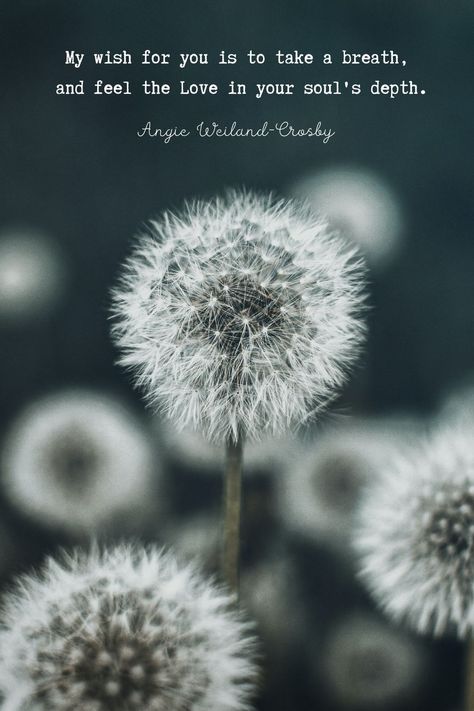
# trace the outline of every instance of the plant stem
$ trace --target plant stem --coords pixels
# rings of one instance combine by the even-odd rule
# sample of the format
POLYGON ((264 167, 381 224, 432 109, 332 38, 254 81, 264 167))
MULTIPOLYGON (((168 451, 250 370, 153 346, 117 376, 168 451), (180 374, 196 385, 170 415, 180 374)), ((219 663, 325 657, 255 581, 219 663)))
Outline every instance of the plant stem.
POLYGON ((233 592, 238 594, 239 582, 240 529, 241 507, 241 485, 243 450, 243 441, 240 437, 237 441, 229 440, 226 449, 226 456, 224 490, 224 540, 222 556, 222 573, 224 579, 233 592))
POLYGON ((469 639, 467 643, 466 656, 465 681, 465 711, 474 711, 474 640, 469 639))

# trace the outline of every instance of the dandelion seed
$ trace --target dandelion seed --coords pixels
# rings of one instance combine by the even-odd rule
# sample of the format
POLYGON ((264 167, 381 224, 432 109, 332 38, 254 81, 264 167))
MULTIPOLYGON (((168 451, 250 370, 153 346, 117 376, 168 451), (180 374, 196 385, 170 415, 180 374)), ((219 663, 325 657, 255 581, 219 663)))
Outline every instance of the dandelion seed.
POLYGON ((265 435, 277 435, 302 422, 326 405, 343 381, 363 338, 364 327, 360 317, 362 277, 361 265, 325 225, 295 204, 245 193, 230 193, 223 199, 190 204, 181 216, 166 214, 161 221, 152 223, 149 235, 142 237, 114 294, 114 336, 122 352, 121 363, 135 372, 135 379, 153 405, 160 406, 179 429, 188 427, 219 443, 237 439, 244 433, 250 440, 265 435), (266 327, 266 338, 259 336, 266 327))
POLYGON ((383 608, 396 620, 405 619, 419 632, 432 632, 436 635, 455 629, 461 638, 474 629, 474 464, 473 429, 440 431, 432 436, 426 446, 394 461, 373 488, 369 489, 361 507, 354 539, 361 561, 361 575, 383 608))
POLYGON ((356 243, 373 267, 382 267, 389 263, 399 248, 401 243, 403 220, 399 203, 391 189, 383 182, 379 176, 360 168, 343 167, 328 169, 302 179, 295 184, 291 191, 296 197, 306 199, 313 209, 327 216, 330 221, 356 243))
POLYGON ((92 533, 120 514, 126 514, 129 519, 145 511, 152 487, 160 481, 160 469, 148 436, 132 414, 113 398, 86 390, 70 390, 48 396, 31 404, 13 425, 7 436, 2 455, 3 484, 7 496, 16 507, 42 523, 80 535, 92 533))
POLYGON ((73 709, 103 711, 114 709, 149 711, 245 711, 257 675, 254 663, 254 641, 249 632, 249 627, 230 606, 230 598, 197 575, 191 567, 179 568, 173 558, 154 549, 146 551, 127 547, 119 547, 106 553, 76 554, 62 564, 50 559, 39 577, 26 577, 6 599, 0 636, 0 690, 4 695, 7 708, 34 708, 38 711, 69 711, 73 709))

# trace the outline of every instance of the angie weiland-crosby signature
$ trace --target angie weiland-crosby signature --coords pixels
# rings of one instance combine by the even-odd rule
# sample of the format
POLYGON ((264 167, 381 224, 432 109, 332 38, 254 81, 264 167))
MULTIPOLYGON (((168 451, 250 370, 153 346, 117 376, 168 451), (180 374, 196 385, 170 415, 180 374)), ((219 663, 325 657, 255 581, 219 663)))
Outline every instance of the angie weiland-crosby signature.
POLYGON ((263 138, 271 136, 278 136, 284 138, 318 138, 326 145, 337 133, 329 128, 323 128, 321 121, 306 127, 296 127, 287 121, 276 122, 271 124, 267 121, 263 122, 259 127, 247 127, 241 126, 235 121, 229 124, 222 124, 215 122, 206 123, 202 121, 191 130, 184 127, 154 127, 150 120, 137 132, 138 138, 157 138, 168 144, 174 139, 185 138, 193 135, 203 138, 263 138))

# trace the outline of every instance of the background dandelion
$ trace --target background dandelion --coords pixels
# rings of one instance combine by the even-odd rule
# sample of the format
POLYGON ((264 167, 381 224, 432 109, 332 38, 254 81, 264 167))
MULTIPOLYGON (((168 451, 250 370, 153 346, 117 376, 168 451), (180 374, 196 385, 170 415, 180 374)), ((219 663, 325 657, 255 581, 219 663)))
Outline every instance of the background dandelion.
POLYGON ((421 428, 413 419, 394 416, 383 418, 349 418, 328 425, 315 435, 311 441, 288 450, 285 464, 278 478, 278 512, 283 525, 290 531, 337 549, 344 554, 350 553, 350 542, 355 516, 364 488, 376 482, 390 457, 398 453, 401 446, 407 447, 410 440, 416 441, 416 432, 421 428))
POLYGON ((358 613, 354 613, 341 620, 331 631, 325 645, 325 654, 322 662, 324 667, 321 677, 329 692, 346 709, 387 709, 399 706, 404 702, 413 702, 418 696, 422 678, 427 666, 427 656, 421 646, 400 631, 392 629, 385 623, 374 616, 358 613))
POLYGON ((11 426, 3 446, 2 465, 2 482, 6 496, 20 511, 47 526, 56 527, 76 536, 93 535, 121 515, 123 528, 132 530, 133 524, 142 519, 149 508, 150 497, 156 498, 154 516, 159 500, 159 489, 162 477, 159 461, 151 441, 133 413, 129 412, 119 400, 100 392, 84 390, 63 390, 30 404, 11 426))
POLYGON ((474 381, 471 374, 464 382, 449 390, 449 392, 441 399, 441 403, 439 417, 440 424, 450 422, 452 426, 464 426, 467 422, 474 426, 474 381))
POLYGON ((393 259, 400 247, 402 240, 403 221, 400 203, 395 194, 379 175, 360 167, 345 166, 331 168, 310 174, 297 181, 289 191, 298 198, 307 200, 313 209, 327 216, 330 221, 358 245, 370 264, 376 268, 383 267, 393 259))
POLYGON ((0 319, 7 322, 22 321, 46 313, 55 305, 63 290, 65 279, 65 267, 58 248, 51 239, 40 231, 31 228, 11 227, 0 232, 0 319))

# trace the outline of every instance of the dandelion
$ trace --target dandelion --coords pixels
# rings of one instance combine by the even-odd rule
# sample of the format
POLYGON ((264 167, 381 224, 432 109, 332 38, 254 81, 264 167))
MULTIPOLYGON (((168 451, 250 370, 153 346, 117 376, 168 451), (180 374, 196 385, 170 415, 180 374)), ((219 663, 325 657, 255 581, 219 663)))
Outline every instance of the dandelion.
POLYGON ((382 267, 389 263, 400 247, 403 223, 402 213, 397 197, 379 176, 361 168, 342 167, 332 168, 312 174, 296 182, 291 191, 295 196, 305 199, 314 209, 323 214, 349 238, 353 240, 373 267, 382 267))
POLYGON ((178 429, 192 428, 216 443, 227 443, 227 521, 232 550, 226 557, 235 559, 240 505, 240 479, 243 439, 258 439, 266 435, 277 435, 306 420, 326 406, 342 383, 360 345, 365 330, 360 318, 362 269, 354 255, 324 224, 296 204, 246 193, 229 193, 226 197, 188 205, 181 215, 167 214, 151 224, 149 234, 141 237, 114 295, 114 336, 122 352, 121 363, 135 372, 136 382, 144 391, 150 404, 160 407, 178 429))
POLYGON ((289 530, 319 543, 324 543, 343 553, 347 552, 354 521, 354 515, 366 485, 376 480, 389 458, 399 451, 401 445, 415 438, 413 432, 419 428, 411 418, 393 416, 384 418, 349 418, 326 428, 311 442, 298 452, 290 451, 278 482, 278 513, 284 524, 289 530))
POLYGON ((251 439, 286 431, 293 424, 305 421, 333 396, 334 389, 341 385, 365 330, 359 316, 361 301, 361 266, 326 226, 291 202, 276 202, 269 197, 233 193, 222 199, 189 205, 181 216, 165 214, 161 221, 151 223, 150 233, 141 238, 114 296, 115 325, 112 331, 123 354, 120 363, 133 370, 150 403, 160 405, 178 428, 190 427, 216 442, 236 441, 242 434, 251 439))
POLYGON ((396 620, 405 619, 419 632, 432 632, 437 635, 454 628, 461 637, 472 632, 474 624, 474 466, 473 430, 438 431, 424 447, 395 459, 373 488, 369 488, 361 507, 355 538, 355 546, 361 558, 361 575, 385 610, 396 620))
POLYGON ((417 693, 427 665, 425 656, 420 646, 407 636, 391 628, 372 615, 355 613, 341 621, 332 629, 322 650, 318 650, 318 666, 330 694, 345 708, 364 709, 398 707, 417 693))
POLYGON ((133 415, 113 397, 86 390, 71 390, 44 397, 29 406, 12 426, 4 444, 2 455, 3 486, 10 501, 20 510, 41 522, 76 535, 91 534, 123 513, 129 520, 145 511, 153 487, 160 482, 160 469, 148 436, 133 415))
POLYGON ((41 232, 31 229, 13 228, 0 233, 0 319, 4 321, 30 318, 50 309, 59 297, 64 283, 64 268, 57 250, 51 240, 41 232))
POLYGON ((152 548, 146 551, 129 547, 118 547, 104 553, 76 554, 62 563, 49 559, 40 576, 27 576, 6 598, 0 635, 0 691, 5 695, 5 708, 33 708, 38 711, 134 711, 183 711, 242 711, 247 708, 256 674, 253 658, 254 641, 245 622, 231 609, 229 597, 197 575, 191 567, 179 568, 173 558, 152 548))

